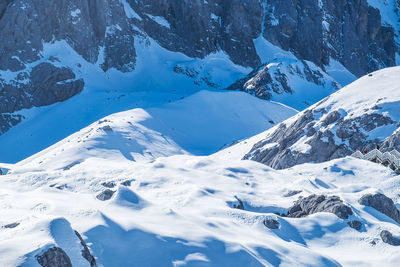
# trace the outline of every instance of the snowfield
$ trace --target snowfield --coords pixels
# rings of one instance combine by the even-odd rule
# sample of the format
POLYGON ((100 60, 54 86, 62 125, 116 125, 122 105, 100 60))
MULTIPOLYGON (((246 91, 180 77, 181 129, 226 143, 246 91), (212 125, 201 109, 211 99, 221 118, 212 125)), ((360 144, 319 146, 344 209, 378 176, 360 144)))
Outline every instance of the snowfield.
MULTIPOLYGON (((64 101, 47 106, 21 105, 21 111, 14 101, 3 115, 21 117, 21 122, 15 125, 7 118, 0 140, 0 267, 131 267, 185 267, 332 266, 398 266, 400 261, 400 170, 394 171, 386 166, 349 156, 355 151, 380 147, 381 151, 400 150, 400 67, 386 68, 358 79, 343 65, 327 55, 333 55, 356 73, 362 73, 371 66, 393 65, 388 53, 392 50, 391 31, 380 29, 379 19, 387 26, 393 26, 396 44, 400 43, 399 0, 367 0, 370 5, 380 10, 381 16, 369 18, 371 11, 362 13, 357 10, 362 3, 346 5, 342 18, 335 16, 325 20, 331 11, 322 14, 324 2, 319 0, 321 10, 311 10, 314 5, 306 2, 299 4, 297 17, 287 14, 275 19, 275 3, 262 2, 263 11, 250 8, 247 2, 237 1, 229 5, 200 1, 189 9, 208 13, 214 21, 200 20, 191 15, 189 19, 195 32, 187 32, 187 27, 176 27, 185 10, 164 4, 133 5, 133 1, 121 0, 107 7, 95 2, 84 6, 101 12, 88 12, 90 18, 82 17, 83 9, 71 8, 71 37, 66 41, 56 36, 42 46, 44 50, 31 52, 37 59, 4 58, 7 66, 17 60, 27 68, 20 71, 0 70, 0 78, 6 82, 29 83, 28 74, 42 63, 51 63, 55 67, 66 67, 85 83, 83 91, 64 101), (89 62, 68 44, 85 40, 86 27, 74 38, 75 24, 88 20, 87 32, 96 32, 102 22, 108 26, 114 4, 121 4, 121 10, 132 23, 134 40, 118 34, 125 19, 106 28, 104 38, 99 37, 93 62, 89 62), (318 53, 314 60, 318 65, 294 56, 301 55, 311 60, 309 47, 292 43, 308 44, 307 38, 315 35, 306 27, 314 18, 313 13, 324 18, 323 29, 315 28, 318 53), (346 61, 345 45, 352 45, 352 59, 366 53, 370 65, 354 66, 346 61), (287 47, 286 52, 265 39, 266 27, 283 25, 270 33, 275 43, 287 47), (338 26, 343 36, 329 35, 336 17, 344 22, 338 26), (372 204, 361 200, 379 195, 382 202, 372 204), (120 65, 111 54, 121 58, 121 71, 107 67, 120 65), (354 21, 365 21, 365 25, 355 25, 356 31, 351 30, 354 21), (197 38, 204 28, 207 40, 197 38), (242 37, 236 36, 242 28, 246 31, 242 37), (172 52, 162 47, 167 41, 172 52), (262 23, 261 29, 253 28, 255 23, 262 23), (191 57, 179 52, 189 50, 191 57), (252 65, 263 63, 252 71, 252 65), (132 49, 125 52, 123 44, 132 49)), ((19 44, 22 35, 13 34, 6 22, 5 31, 15 39, 8 44, 19 44)), ((21 20, 27 22, 37 14, 21 12, 21 20)), ((6 6, 17 5, 12 0, 0 5, 0 14, 6 6)), ((7 89, 7 101, 13 101, 14 91, 7 89)), ((74 1, 65 1, 59 5, 66 9, 74 1)), ((78 44, 89 53, 91 44, 78 44)), ((400 66, 400 53, 392 52, 400 66)), ((35 84, 25 90, 38 90, 35 84)), ((28 27, 31 32, 36 22, 28 27)))
MULTIPOLYGON (((349 157, 317 164, 304 164, 278 171, 256 162, 242 159, 255 143, 264 138, 265 132, 232 145, 231 143, 274 126, 278 122, 296 114, 296 111, 280 104, 264 101, 244 93, 202 91, 179 101, 145 109, 135 109, 111 115, 96 122, 39 153, 16 164, 0 164, 3 174, 0 179, 0 266, 40 266, 39 261, 50 251, 61 249, 74 266, 306 266, 395 266, 400 259, 397 248, 382 241, 381 234, 385 229, 396 237, 400 235, 399 223, 372 208, 361 205, 358 200, 366 194, 383 193, 397 204, 400 197, 400 177, 385 166, 349 157), (332 213, 318 212, 299 219, 286 216, 296 200, 313 194, 339 197, 353 212, 348 218, 340 218, 332 213), (359 231, 348 225, 355 220, 361 224, 359 231), (267 226, 267 222, 273 222, 276 229, 267 226)), ((343 96, 339 92, 331 96, 331 107, 338 105, 352 110, 351 116, 360 112, 357 105, 339 104, 355 97, 351 86, 367 86, 366 77, 350 86, 343 96)), ((357 95, 360 101, 375 103, 377 97, 368 91, 357 95)), ((392 78, 394 69, 388 69, 379 76, 392 78)), ((268 148, 280 145, 272 142, 268 148)))
POLYGON ((255 162, 225 157, 229 150, 235 154, 235 146, 208 157, 184 155, 158 158, 151 162, 91 158, 68 169, 59 169, 47 171, 19 164, 12 166, 11 174, 0 177, 0 204, 1 214, 0 225, 19 224, 14 228, 0 228, 0 266, 39 266, 35 257, 53 246, 61 247, 69 256, 74 266, 90 266, 81 256, 82 247, 73 230, 79 231, 87 243, 99 266, 310 266, 394 266, 400 259, 396 248, 382 242, 379 236, 380 230, 388 230, 395 234, 400 235, 398 224, 376 210, 362 206, 357 201, 365 193, 382 192, 398 202, 400 178, 383 166, 352 158, 347 158, 319 164, 304 164, 287 170, 277 171, 255 162), (299 196, 307 196, 311 194, 337 195, 352 208, 354 214, 347 220, 341 219, 330 213, 319 213, 303 218, 286 218, 275 214, 285 212, 299 196), (115 192, 109 201, 101 201, 95 197, 106 188, 103 182, 115 192), (262 224, 265 218, 276 218, 280 224, 279 229, 269 229, 262 224), (363 225, 359 232, 351 228, 346 223, 354 219, 361 221, 363 225), (302 191, 293 197, 283 197, 292 190, 302 191), (243 202, 244 210, 234 208, 239 199, 243 202))

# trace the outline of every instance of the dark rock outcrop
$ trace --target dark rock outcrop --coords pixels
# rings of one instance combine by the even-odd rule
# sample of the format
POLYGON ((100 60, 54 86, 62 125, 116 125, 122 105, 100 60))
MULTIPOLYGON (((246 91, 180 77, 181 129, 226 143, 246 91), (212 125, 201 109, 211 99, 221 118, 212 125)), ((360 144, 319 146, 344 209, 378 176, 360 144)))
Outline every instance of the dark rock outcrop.
POLYGON ((61 248, 57 247, 54 247, 50 248, 45 252, 41 255, 37 255, 36 258, 39 264, 44 267, 72 267, 72 264, 70 259, 68 255, 61 248))
POLYGON ((89 249, 86 243, 83 239, 79 232, 75 231, 75 233, 79 239, 82 246, 83 247, 82 252, 82 256, 89 262, 91 267, 97 267, 97 264, 95 259, 92 254, 91 254, 89 249))
MULTIPOLYGON (((355 75, 359 76, 384 67, 393 66, 395 62, 395 43, 394 30, 389 26, 383 24, 378 10, 368 6, 367 0, 338 1, 334 0, 311 1, 307 0, 292 1, 288 0, 235 0, 183 1, 167 0, 121 1, 117 0, 101 1, 75 0, 67 1, 55 0, 45 4, 40 0, 5 0, 0 2, 0 36, 4 37, 0 43, 0 135, 16 124, 22 118, 9 117, 9 113, 35 106, 46 105, 65 100, 81 91, 84 83, 78 71, 72 70, 69 63, 43 52, 47 44, 66 43, 81 57, 89 63, 98 65, 105 71, 113 68, 122 72, 134 72, 137 56, 135 42, 139 39, 144 42, 149 37, 168 50, 182 53, 190 57, 203 58, 208 55, 223 50, 236 64, 254 68, 263 63, 256 51, 254 40, 262 35, 265 39, 286 51, 291 51, 298 59, 311 61, 323 70, 331 58, 340 62, 355 75), (11 78, 1 77, 1 71, 12 72, 11 78)), ((276 91, 276 86, 271 84, 266 73, 262 80, 267 83, 258 85, 255 94, 263 98, 269 98, 268 90, 259 90, 264 86, 276 91)), ((279 85, 287 91, 284 76, 281 75, 279 85)), ((310 72, 311 76, 305 78, 317 79, 319 74, 310 72)), ((213 82, 205 81, 211 86, 213 82)))
POLYGON ((270 229, 278 229, 280 225, 279 221, 275 219, 270 218, 266 218, 263 223, 264 223, 265 226, 270 229))
POLYGON ((386 230, 383 230, 380 234, 380 236, 383 242, 389 244, 393 246, 400 246, 400 238, 393 236, 393 234, 386 230))
POLYGON ((84 87, 84 79, 78 79, 72 70, 66 67, 57 67, 50 63, 41 63, 36 66, 35 65, 29 73, 20 74, 18 80, 11 83, 7 82, 0 77, 0 134, 6 132, 10 127, 14 126, 23 120, 23 116, 16 114, 9 114, 22 109, 48 105, 58 102, 64 101, 81 92, 84 87))
POLYGON ((296 195, 302 192, 302 190, 292 190, 288 192, 283 195, 283 197, 291 197, 296 195))
POLYGON ((368 194, 361 197, 359 201, 360 204, 365 206, 369 206, 377 210, 382 213, 391 218, 398 223, 400 223, 400 212, 397 208, 392 199, 388 198, 383 194, 379 193, 377 194, 368 194))
POLYGON ((13 223, 11 223, 3 226, 4 228, 11 229, 12 229, 17 227, 21 224, 17 222, 13 223))
POLYGON ((348 219, 349 216, 353 214, 353 213, 350 207, 346 206, 340 198, 336 196, 312 195, 305 198, 301 198, 295 202, 293 206, 288 209, 287 215, 288 217, 299 218, 304 217, 308 215, 320 212, 327 212, 332 213, 342 219, 348 219))
POLYGON ((359 221, 357 220, 351 220, 353 221, 349 221, 347 224, 352 228, 358 231, 361 229, 362 225, 363 224, 359 221))
POLYGON ((130 185, 131 187, 131 182, 132 184, 131 180, 125 180, 127 181, 123 181, 121 184, 121 185, 129 187, 130 185))
POLYGON ((105 201, 111 199, 112 196, 114 195, 115 191, 108 189, 106 189, 96 196, 96 198, 102 201, 105 201))
POLYGON ((235 196, 235 197, 238 202, 238 204, 233 204, 233 208, 238 209, 244 210, 245 208, 244 209, 244 204, 242 200, 235 196))
POLYGON ((390 27, 382 26, 380 11, 369 6, 367 1, 352 0, 348 1, 325 0, 319 1, 309 1, 305 0, 291 1, 272 0, 267 2, 266 7, 269 12, 266 13, 265 29, 264 36, 273 43, 285 50, 289 50, 299 58, 309 60, 320 66, 329 64, 330 58, 338 60, 355 75, 359 76, 388 64, 393 65, 393 60, 396 49, 395 43, 391 40, 394 36, 394 30, 390 27))
MULTIPOLYGON (((265 64, 258 67, 245 77, 237 81, 226 89, 229 90, 240 90, 254 95, 262 99, 268 100, 277 96, 284 94, 295 94, 297 90, 304 90, 304 88, 310 88, 310 90, 323 90, 329 92, 328 94, 332 93, 342 87, 338 83, 320 68, 311 62, 303 60, 277 59, 269 63, 265 64), (314 87, 310 86, 312 83, 314 87)), ((299 103, 293 108, 303 109, 313 103, 299 103)), ((300 102, 308 100, 298 99, 296 100, 300 102)))
POLYGON ((113 188, 117 185, 113 182, 111 181, 107 182, 105 182, 101 183, 101 185, 107 188, 113 188))
POLYGON ((365 147, 374 148, 379 142, 379 140, 368 140, 365 134, 381 126, 393 124, 395 123, 388 117, 378 114, 367 115, 353 119, 345 119, 336 112, 327 114, 327 119, 326 124, 329 125, 329 120, 334 119, 340 116, 340 119, 330 124, 337 126, 335 134, 330 131, 316 131, 314 125, 318 122, 317 118, 327 113, 324 109, 317 110, 308 110, 304 113, 291 125, 282 124, 273 132, 263 140, 255 144, 249 153, 244 156, 244 159, 251 159, 265 164, 277 169, 282 169, 308 162, 322 162, 350 155, 356 150, 365 147), (304 136, 309 137, 307 144, 310 149, 307 153, 290 150, 291 146, 304 136), (263 149, 268 143, 279 143, 279 145, 268 149, 263 149), (335 138, 348 141, 349 145, 336 143, 335 138))

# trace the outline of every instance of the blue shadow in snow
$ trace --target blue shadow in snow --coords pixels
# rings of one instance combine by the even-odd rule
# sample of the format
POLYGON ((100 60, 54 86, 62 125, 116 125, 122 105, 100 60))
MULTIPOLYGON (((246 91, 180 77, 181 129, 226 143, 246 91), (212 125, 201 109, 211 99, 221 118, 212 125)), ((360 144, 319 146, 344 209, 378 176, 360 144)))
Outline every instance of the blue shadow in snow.
MULTIPOLYGON (((187 266, 264 266, 253 255, 245 250, 241 250, 227 253, 225 243, 215 239, 209 239, 198 246, 190 244, 183 239, 167 237, 163 237, 139 229, 125 230, 115 222, 103 214, 103 218, 108 226, 100 225, 95 227, 85 233, 88 242, 93 244, 90 247, 96 257, 98 262, 108 267, 127 266, 164 266, 162 267, 174 266, 174 261, 183 261, 187 255, 195 253, 201 253, 208 259, 207 261, 199 260, 186 261, 187 266)), ((267 254, 266 260, 271 264, 276 266, 280 264, 279 254, 271 250, 267 254)))

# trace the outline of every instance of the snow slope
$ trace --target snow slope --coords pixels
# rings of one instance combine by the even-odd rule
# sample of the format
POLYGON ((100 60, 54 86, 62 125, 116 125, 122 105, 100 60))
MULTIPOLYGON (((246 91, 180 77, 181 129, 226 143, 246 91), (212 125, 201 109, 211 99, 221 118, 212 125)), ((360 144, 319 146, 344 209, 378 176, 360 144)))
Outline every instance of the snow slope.
MULTIPOLYGON (((367 193, 384 193, 398 205, 400 198, 400 177, 386 167, 370 162, 348 157, 317 164, 302 164, 283 170, 275 170, 259 162, 242 160, 243 154, 264 137, 265 132, 208 156, 195 156, 190 153, 208 153, 225 142, 260 130, 259 121, 265 122, 264 127, 269 127, 268 120, 281 120, 295 112, 279 104, 259 100, 245 93, 203 91, 176 102, 146 109, 135 109, 115 114, 100 120, 43 151, 17 164, 0 164, 8 173, 0 178, 0 266, 39 266, 36 258, 55 246, 63 249, 75 266, 90 266, 82 256, 82 245, 74 231, 79 232, 95 258, 98 266, 321 266, 394 266, 399 262, 398 248, 383 242, 380 235, 383 229, 400 236, 399 224, 372 208, 360 205, 358 200, 367 193), (347 220, 330 213, 318 213, 302 218, 291 218, 282 216, 300 196, 306 197, 313 193, 340 197, 354 212, 347 220), (269 229, 264 224, 264 219, 276 219, 279 223, 278 229, 269 229), (359 220, 362 225, 359 231, 348 226, 349 220, 359 220), (105 192, 112 194, 108 200, 103 199, 105 192), (242 203, 244 210, 235 208, 242 203), (301 191, 294 195, 287 193, 301 191)), ((398 68, 391 68, 363 78, 315 106, 327 109, 347 110, 350 119, 375 111, 395 119, 398 114, 398 68), (365 110, 361 107, 373 107, 378 103, 380 108, 365 110)), ((296 115, 284 123, 295 120, 300 116, 296 115)), ((281 145, 269 142, 270 147, 281 145)), ((279 129, 277 124, 271 131, 279 129)))
MULTIPOLYGON (((65 65, 73 70, 79 78, 83 78, 86 82, 84 92, 62 103, 57 103, 47 107, 34 108, 15 112, 25 117, 22 123, 0 136, 0 145, 4 151, 0 155, 0 162, 7 162, 14 163, 32 155, 50 146, 96 121, 111 114, 136 108, 147 108, 159 106, 191 95, 202 90, 220 91, 234 81, 248 73, 250 69, 233 64, 227 55, 222 52, 210 55, 203 59, 189 58, 181 53, 171 52, 163 48, 150 38, 138 37, 135 42, 135 47, 137 54, 137 60, 134 73, 123 73, 113 69, 104 72, 101 68, 102 58, 95 64, 88 63, 64 41, 59 41, 44 45, 43 60, 31 64, 36 65, 55 57, 65 65)), ((58 65, 57 61, 53 64, 58 65)))
MULTIPOLYGON (((159 107, 144 109, 139 108, 108 116, 96 122, 67 138, 37 154, 21 162, 20 165, 28 165, 39 166, 43 169, 58 169, 69 168, 91 158, 100 158, 104 160, 133 161, 151 161, 161 156, 167 156, 183 154, 209 155, 225 146, 263 131, 297 113, 296 111, 283 105, 261 100, 242 92, 224 92, 202 91, 176 102, 165 104, 159 107)), ((22 140, 9 136, 23 147, 26 143, 22 140)))
MULTIPOLYGON (((357 201, 364 193, 383 192, 398 202, 400 177, 395 175, 386 167, 352 158, 347 158, 319 164, 300 165, 284 171, 276 171, 256 162, 237 159, 226 160, 223 151, 208 157, 184 155, 159 158, 151 162, 91 159, 66 170, 43 170, 32 168, 28 170, 20 164, 12 168, 12 173, 0 178, 0 209, 2 214, 0 225, 19 223, 15 228, 0 228, 0 266, 38 266, 34 256, 55 245, 64 249, 75 266, 90 266, 80 255, 80 247, 71 229, 81 232, 99 266, 294 266, 390 266, 399 261, 397 249, 382 242, 379 237, 380 230, 386 229, 398 235, 400 231, 398 224, 372 209, 360 206, 357 201), (355 212, 349 219, 359 219, 363 224, 361 232, 347 226, 347 221, 328 213, 321 213, 298 219, 276 216, 276 212, 283 213, 298 196, 307 196, 313 193, 340 196, 355 212), (114 195, 109 201, 101 201, 94 197, 104 189, 102 182, 115 182, 114 195), (267 229, 263 224, 264 218, 276 218, 280 223, 280 228, 276 230, 267 229), (291 197, 282 197, 291 190, 301 190, 301 194, 291 197), (234 209, 233 205, 238 204, 237 197, 243 201, 245 210, 234 209), (132 181, 130 186, 119 185, 126 180, 132 181)), ((114 152, 104 150, 103 154, 114 152)), ((235 151, 235 147, 226 150, 235 151)))

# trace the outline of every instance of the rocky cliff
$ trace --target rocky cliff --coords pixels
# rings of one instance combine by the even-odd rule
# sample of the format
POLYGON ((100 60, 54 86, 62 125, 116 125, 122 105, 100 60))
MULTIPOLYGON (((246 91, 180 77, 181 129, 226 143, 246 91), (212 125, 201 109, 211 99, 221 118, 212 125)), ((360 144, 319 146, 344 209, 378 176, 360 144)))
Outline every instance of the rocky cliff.
POLYGON ((281 169, 308 162, 322 162, 347 156, 358 150, 362 151, 366 150, 370 151, 379 145, 382 150, 399 149, 399 125, 400 119, 398 108, 400 97, 400 86, 398 82, 400 75, 400 67, 395 67, 376 72, 360 79, 272 129, 268 131, 263 136, 244 157, 244 159, 251 159, 268 165, 274 168, 281 169))
POLYGON ((323 71, 332 58, 339 62, 352 73, 357 76, 385 67, 395 65, 395 28, 382 22, 379 10, 368 5, 366 0, 337 1, 331 0, 298 0, 294 1, 256 0, 191 1, 149 0, 138 1, 128 0, 118 0, 70 1, 56 0, 45 4, 39 0, 7 0, 0 3, 0 135, 24 118, 12 113, 18 110, 63 101, 81 92, 87 82, 80 73, 78 64, 77 69, 66 63, 65 59, 54 56, 48 58, 44 52, 47 45, 61 41, 65 42, 88 63, 99 66, 101 71, 107 72, 112 69, 123 73, 134 72, 137 59, 135 41, 139 38, 151 38, 166 50, 182 53, 191 58, 203 58, 212 53, 222 51, 227 54, 233 63, 243 66, 254 68, 265 62, 254 40, 262 37, 271 44, 289 52, 299 59, 311 61, 323 71))

